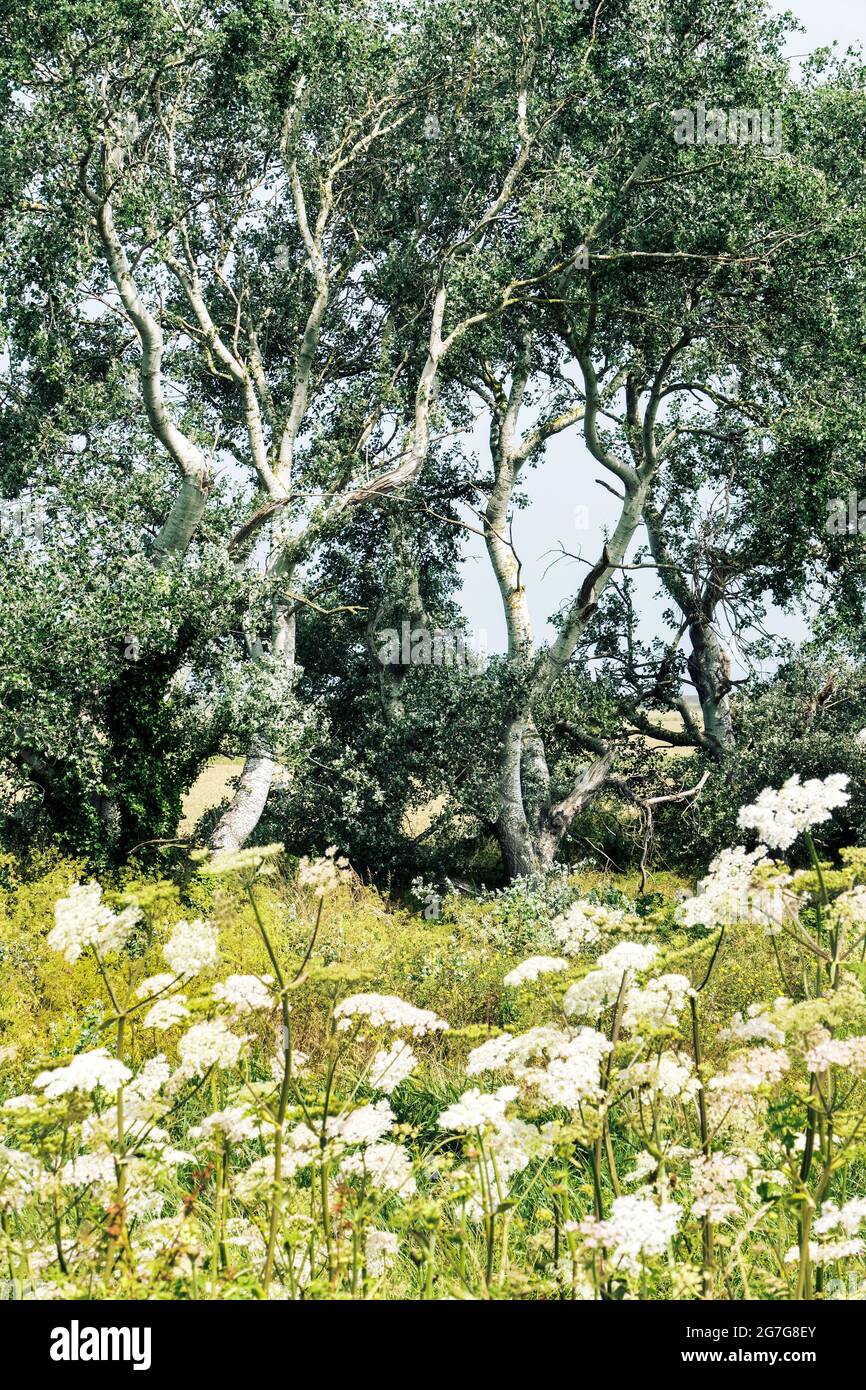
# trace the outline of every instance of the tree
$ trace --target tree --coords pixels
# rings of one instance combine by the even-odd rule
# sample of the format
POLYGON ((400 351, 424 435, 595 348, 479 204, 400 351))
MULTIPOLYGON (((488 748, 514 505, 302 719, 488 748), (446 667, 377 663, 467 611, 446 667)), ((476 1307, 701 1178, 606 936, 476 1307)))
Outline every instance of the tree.
MULTIPOLYGON (((176 479, 176 492, 146 547, 156 572, 188 565, 194 540, 221 499, 212 484, 219 465, 248 480, 246 516, 222 550, 250 597, 242 634, 244 655, 259 670, 260 710, 237 793, 212 838, 221 848, 241 844, 258 822, 280 753, 287 749, 285 706, 295 677, 295 612, 304 599, 303 566, 352 512, 410 484, 427 463, 441 363, 473 326, 501 312, 513 292, 508 275, 479 293, 471 275, 478 246, 504 240, 499 221, 510 214, 537 135, 526 114, 535 56, 529 39, 515 69, 492 32, 479 44, 475 15, 429 5, 409 18, 401 8, 327 5, 315 11, 256 0, 232 5, 103 3, 19 8, 7 16, 6 97, 14 141, 6 170, 6 201, 34 249, 30 273, 61 251, 41 294, 64 319, 47 342, 28 315, 11 313, 10 352, 18 391, 32 391, 35 367, 53 378, 71 372, 96 334, 103 353, 137 367, 139 415, 176 479), (472 106, 475 87, 495 96, 496 132, 479 150, 418 197, 432 143, 430 95, 472 106)), ((89 428, 65 386, 54 414, 58 437, 89 428)), ((6 755, 29 777, 43 757, 13 729, 6 755)), ((182 666, 163 662, 162 691, 197 679, 181 652, 182 666)), ((504 32, 522 34, 523 16, 506 18, 504 32)), ((244 731, 238 717, 225 737, 244 731)), ((113 408, 103 394, 100 419, 113 408)))
MULTIPOLYGON (((570 786, 553 787, 533 710, 591 639, 601 605, 645 527, 654 564, 681 614, 678 631, 652 673, 643 661, 623 713, 643 734, 660 732, 646 716, 645 702, 671 706, 683 716, 682 742, 721 757, 730 735, 728 662, 719 640, 718 611, 739 590, 740 612, 771 587, 789 600, 802 591, 819 551, 817 497, 805 497, 789 518, 799 549, 786 552, 769 532, 774 506, 763 502, 744 530, 744 512, 755 500, 768 457, 794 475, 805 454, 825 464, 845 430, 828 430, 828 416, 853 389, 862 400, 862 363, 852 364, 849 325, 863 294, 856 258, 862 246, 862 207, 850 190, 850 150, 860 102, 836 99, 838 73, 828 87, 794 91, 780 55, 778 26, 738 6, 695 16, 692 7, 667 6, 650 68, 635 61, 651 38, 630 11, 600 16, 587 82, 596 99, 589 131, 581 130, 581 173, 550 184, 536 239, 545 250, 547 270, 525 304, 530 330, 500 337, 476 363, 471 383, 490 409, 493 472, 484 532, 503 600, 514 679, 502 726, 498 834, 510 873, 529 873, 550 863, 573 817, 601 787, 618 781, 612 745, 587 731, 571 730, 593 757, 570 786), (588 452, 621 502, 617 522, 592 559, 548 649, 533 652, 521 566, 508 535, 508 519, 520 471, 551 435, 578 423, 588 452), (718 91, 735 111, 778 108, 792 127, 790 147, 771 160, 759 145, 678 146, 664 120, 696 108, 705 91, 718 91), (713 544, 696 566, 694 529, 707 484, 719 479, 737 448, 752 455, 734 475, 737 554, 713 544), (842 343, 818 366, 803 354, 803 336, 828 320, 849 323, 842 343), (587 228, 585 261, 549 253, 562 225, 579 220, 587 228), (628 58, 636 68, 627 127, 617 128, 612 83, 628 58), (684 632, 691 642, 686 668, 702 703, 703 727, 692 717, 682 697, 677 651, 684 632), (554 386, 553 398, 521 436, 518 416, 532 401, 529 384, 543 377, 554 386), (848 157, 827 161, 828 108, 848 157), (718 442, 695 471, 696 440, 710 433, 718 442), (685 400, 711 401, 712 420, 686 413, 685 400), (845 257, 841 281, 827 247, 845 257)), ((569 110, 551 137, 579 136, 567 126, 585 112, 569 110)), ((638 20, 658 21, 655 8, 642 6, 638 20)), ((838 85, 850 97, 850 73, 838 85)))

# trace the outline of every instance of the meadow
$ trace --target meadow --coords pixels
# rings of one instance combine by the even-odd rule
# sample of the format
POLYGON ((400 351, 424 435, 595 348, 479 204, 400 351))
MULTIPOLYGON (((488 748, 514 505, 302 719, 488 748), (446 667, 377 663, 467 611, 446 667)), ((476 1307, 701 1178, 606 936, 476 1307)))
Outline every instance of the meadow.
MULTIPOLYGON (((2 1275, 14 1297, 129 1299, 819 1299, 856 1296, 866 1269, 860 1232, 864 1219, 866 851, 790 873, 763 848, 724 850, 698 886, 661 873, 646 884, 582 864, 490 893, 440 891, 419 882, 401 903, 362 883, 341 854, 292 861, 279 846, 182 857, 167 877, 81 883, 80 865, 55 855, 0 863, 0 1214, 2 1275)), ((773 845, 804 840, 847 799, 842 777, 770 789, 740 817, 773 845)))

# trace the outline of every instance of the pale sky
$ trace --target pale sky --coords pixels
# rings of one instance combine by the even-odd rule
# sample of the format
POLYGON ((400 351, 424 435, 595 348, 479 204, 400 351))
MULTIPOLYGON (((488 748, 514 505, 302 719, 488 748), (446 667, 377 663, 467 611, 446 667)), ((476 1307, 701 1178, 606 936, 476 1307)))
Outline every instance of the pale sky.
MULTIPOLYGON (((548 617, 572 595, 587 567, 574 561, 560 560, 551 567, 560 543, 565 550, 591 558, 598 556, 602 529, 615 518, 616 505, 612 497, 593 482, 600 470, 573 431, 551 442, 546 459, 525 479, 531 505, 515 515, 514 534, 516 549, 523 563, 536 641, 549 639, 548 617)), ((771 0, 771 8, 778 13, 791 12, 807 30, 790 36, 787 49, 796 70, 798 57, 837 40, 842 50, 855 43, 866 47, 866 0, 771 0)), ((498 591, 481 539, 468 535, 463 573, 462 605, 472 629, 486 633, 486 644, 491 653, 505 648, 505 631, 498 591)), ((652 618, 655 581, 648 573, 638 576, 641 608, 647 615, 644 630, 646 637, 662 629, 652 618)), ((795 639, 804 634, 803 621, 784 614, 772 614, 772 630, 795 639)), ((484 438, 479 434, 476 446, 486 460, 484 438)), ((466 521, 478 523, 469 513, 466 521)))

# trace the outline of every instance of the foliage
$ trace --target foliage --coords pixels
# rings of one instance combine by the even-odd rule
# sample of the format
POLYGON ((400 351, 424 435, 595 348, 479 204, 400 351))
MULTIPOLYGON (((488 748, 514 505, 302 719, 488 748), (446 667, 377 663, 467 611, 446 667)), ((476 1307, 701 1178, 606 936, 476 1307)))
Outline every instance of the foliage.
POLYGON ((5 980, 31 978, 37 1004, 28 1015, 2 1020, 8 1091, 0 1109, 2 1242, 17 1292, 39 1297, 306 1298, 806 1298, 831 1295, 864 1266, 862 1173, 866 1006, 859 956, 866 933, 865 853, 845 850, 836 869, 818 861, 810 831, 846 800, 843 777, 763 795, 757 807, 769 843, 789 843, 791 810, 813 866, 791 877, 783 863, 734 850, 678 908, 556 873, 547 885, 518 884, 473 907, 451 896, 439 921, 393 914, 333 851, 292 871, 276 846, 208 857, 184 883, 120 884, 109 894, 68 884, 73 865, 34 866, 30 881, 6 863, 3 930, 5 980), (76 1027, 45 1029, 46 1016, 76 1000, 76 1027), (208 908, 213 922, 178 919, 181 895, 187 910, 208 908), (57 998, 51 980, 65 979, 68 999, 57 998), (30 939, 29 957, 8 951, 30 939))

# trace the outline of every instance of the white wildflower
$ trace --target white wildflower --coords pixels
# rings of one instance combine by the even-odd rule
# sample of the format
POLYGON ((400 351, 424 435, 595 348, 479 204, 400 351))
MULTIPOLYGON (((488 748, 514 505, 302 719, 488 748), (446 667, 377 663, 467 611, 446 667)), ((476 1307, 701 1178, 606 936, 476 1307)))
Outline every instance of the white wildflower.
POLYGON ((70 888, 68 896, 55 904, 55 925, 47 937, 48 945, 60 952, 69 963, 75 963, 86 948, 93 948, 100 957, 121 950, 140 916, 138 909, 133 906, 127 907, 117 915, 101 902, 102 890, 96 882, 85 885, 75 884, 70 888))
POLYGON ((702 1086, 695 1074, 691 1060, 683 1053, 663 1052, 658 1058, 651 1061, 633 1063, 621 1076, 623 1081, 668 1099, 686 1101, 693 1100, 702 1086))
POLYGON ((507 987, 516 987, 528 982, 534 981, 543 974, 560 972, 568 969, 568 963, 565 959, 545 956, 535 956, 526 960, 506 974, 503 980, 503 985, 507 987))
POLYGON ((677 911, 678 920, 686 927, 704 926, 709 927, 740 922, 753 922, 766 926, 772 931, 780 929, 780 924, 791 905, 790 897, 783 892, 790 876, 778 874, 771 880, 756 879, 756 873, 772 866, 763 843, 750 853, 742 846, 724 850, 712 860, 708 876, 698 883, 696 894, 681 903, 677 911))
POLYGON ((410 1076, 417 1065, 417 1059, 410 1045, 399 1039, 389 1051, 380 1050, 376 1053, 371 1065, 368 1079, 372 1089, 390 1094, 406 1079, 410 1076))
POLYGON ((527 1068, 519 1073, 522 1081, 536 1089, 541 1097, 553 1105, 560 1105, 576 1111, 582 1104, 598 1100, 602 1096, 601 1077, 601 1062, 612 1049, 610 1041, 600 1033, 590 1028, 581 1028, 577 1033, 552 1047, 550 1059, 546 1068, 527 1068))
POLYGON ((186 1007, 184 994, 157 999, 143 1018, 143 1027, 164 1030, 174 1026, 190 1015, 186 1007))
POLYGON ((654 1029, 676 1026, 687 999, 693 993, 691 984, 687 977, 677 974, 666 974, 650 980, 644 988, 628 990, 623 1016, 623 1025, 627 1030, 654 1029))
POLYGON ((181 1072, 186 1076, 203 1076, 211 1067, 228 1068, 236 1065, 243 1045, 246 1039, 233 1033, 222 1019, 196 1023, 179 1039, 178 1052, 181 1062, 181 1072))
POLYGON ((799 774, 794 774, 780 789, 764 788, 754 803, 741 809, 738 816, 738 825, 754 829, 763 843, 773 848, 787 850, 802 832, 831 818, 833 811, 847 804, 850 798, 846 788, 850 778, 844 774, 832 774, 824 780, 813 778, 802 783, 799 774))
POLYGON ((718 1224, 726 1221, 737 1214, 739 1207, 737 1196, 737 1184, 748 1177, 748 1165, 743 1157, 721 1152, 696 1157, 691 1166, 692 1187, 694 1195, 692 1206, 693 1215, 707 1218, 711 1223, 718 1224))
POLYGON ((79 1187, 94 1185, 108 1186, 116 1181, 116 1166, 112 1154, 83 1154, 63 1164, 59 1174, 61 1183, 66 1186, 79 1187))
POLYGON ((365 1238, 365 1260, 368 1274, 374 1278, 382 1278, 397 1259, 399 1251, 399 1238, 396 1233, 368 1228, 365 1238))
POLYGON ((351 1028, 353 1018, 365 1017, 373 1027, 386 1027, 395 1032, 407 1028, 416 1039, 433 1032, 448 1029, 448 1024, 431 1011, 417 1008, 395 996, 370 993, 349 996, 339 1003, 333 1012, 339 1029, 344 1032, 351 1028))
POLYGON ((603 931, 620 929, 625 919, 625 913, 616 909, 609 909, 599 905, 576 901, 566 912, 553 920, 552 927, 554 936, 561 950, 568 956, 577 955, 599 942, 603 931))
POLYGON ((265 864, 283 854, 284 846, 278 842, 269 845, 249 847, 234 851, 222 850, 214 852, 209 858, 204 855, 199 855, 203 860, 202 870, 207 873, 217 875, 257 871, 265 864))
POLYGON ((260 978, 254 975, 244 975, 234 974, 228 976, 225 981, 214 985, 212 993, 214 1000, 224 1003, 230 1007, 236 1015, 243 1015, 256 1010, 266 1010, 273 1007, 273 999, 268 986, 274 982, 270 975, 260 978))
POLYGON ((809 1047, 805 1054, 805 1062, 810 1071, 817 1073, 825 1072, 833 1065, 844 1067, 854 1075, 859 1076, 866 1074, 866 1036, 856 1036, 844 1039, 834 1039, 826 1029, 821 1029, 812 1034, 809 1047))
POLYGON ((735 1013, 728 1028, 719 1031, 720 1040, 742 1043, 762 1041, 772 1044, 784 1044, 786 1034, 766 1014, 760 1005, 751 1005, 745 1017, 741 1012, 735 1013))
POLYGON ((143 980, 135 990, 136 997, 141 1001, 163 993, 177 982, 177 976, 167 973, 160 973, 143 980))
POLYGON ((459 1100, 441 1112, 438 1119, 438 1128, 460 1132, 486 1128, 503 1120, 506 1106, 518 1096, 517 1087, 505 1086, 490 1094, 481 1093, 476 1087, 463 1093, 459 1100))
POLYGON ((683 1208, 672 1202, 656 1202, 652 1196, 638 1194, 615 1198, 612 1204, 611 1215, 606 1221, 584 1220, 579 1228, 586 1238, 588 1248, 606 1247, 610 1251, 615 1264, 622 1265, 632 1273, 639 1273, 642 1259, 665 1254, 677 1229, 683 1208))
POLYGON ((734 1101, 737 1097, 752 1095, 762 1087, 777 1084, 788 1070, 790 1063, 786 1052, 765 1047, 757 1047, 729 1061, 725 1072, 710 1079, 708 1085, 710 1090, 723 1093, 726 1100, 734 1101))
POLYGON ((337 855, 336 847, 329 847, 324 856, 312 861, 306 857, 301 858, 298 865, 298 885, 311 890, 318 898, 338 888, 351 872, 348 860, 344 857, 337 855))
POLYGON ((616 974, 621 978, 626 971, 642 972, 649 968, 658 953, 658 948, 654 945, 623 941, 598 958, 597 968, 616 974))
POLYGON ((257 1137, 261 1131, 261 1126, 256 1116, 245 1105, 228 1107, 210 1114, 198 1125, 189 1130, 189 1138, 209 1140, 216 1138, 234 1143, 257 1137))
POLYGON ((509 1066, 512 1058, 514 1039, 510 1033, 506 1032, 484 1042, 470 1052, 465 1067, 466 1074, 470 1076, 503 1069, 509 1066))
POLYGON ((381 1100, 371 1104, 364 1105, 344 1115, 332 1117, 328 1121, 326 1132, 329 1138, 340 1139, 345 1145, 373 1144, 377 1142, 395 1126, 396 1118, 387 1100, 381 1100))
POLYGON ((401 1146, 388 1140, 365 1148, 342 1159, 341 1168, 344 1173, 360 1177, 376 1188, 397 1193, 404 1197, 414 1194, 417 1186, 409 1158, 401 1146))
POLYGON ((34 1086, 43 1091, 47 1098, 53 1099, 66 1094, 77 1092, 91 1093, 100 1087, 108 1091, 115 1091, 132 1078, 132 1071, 118 1059, 109 1056, 107 1049, 101 1048, 79 1054, 65 1067, 40 1072, 33 1081, 34 1086))
POLYGON ((163 955, 167 963, 177 976, 189 977, 216 966, 218 959, 218 939, 216 929, 199 918, 191 922, 181 921, 176 924, 169 940, 163 947, 163 955))

